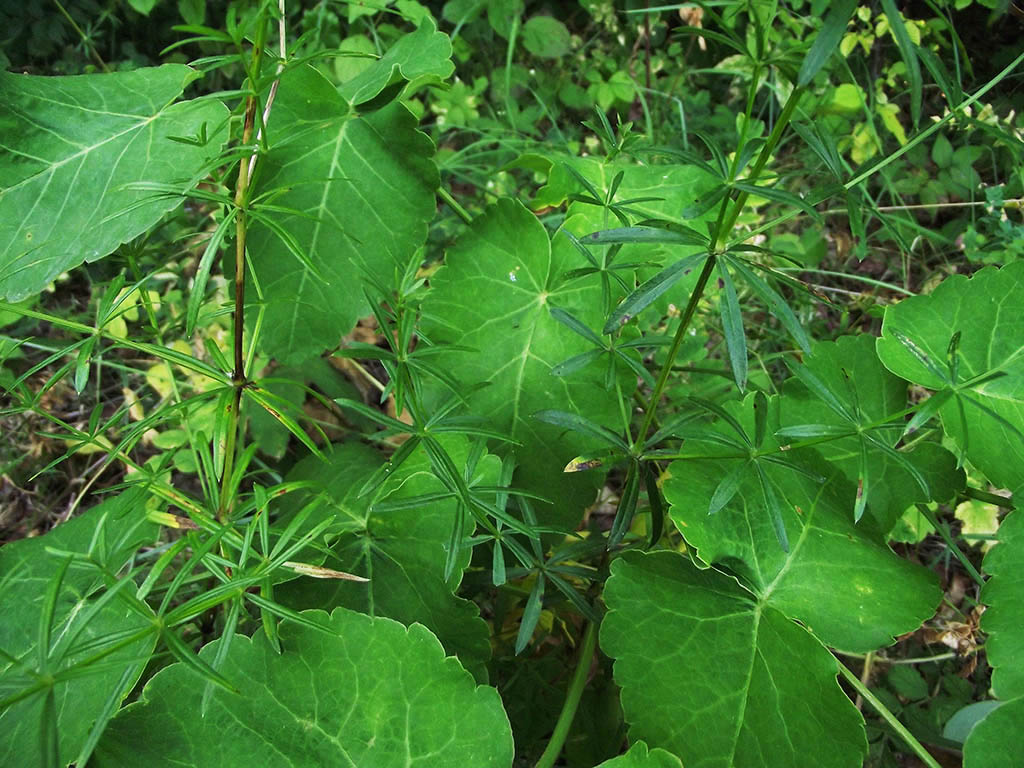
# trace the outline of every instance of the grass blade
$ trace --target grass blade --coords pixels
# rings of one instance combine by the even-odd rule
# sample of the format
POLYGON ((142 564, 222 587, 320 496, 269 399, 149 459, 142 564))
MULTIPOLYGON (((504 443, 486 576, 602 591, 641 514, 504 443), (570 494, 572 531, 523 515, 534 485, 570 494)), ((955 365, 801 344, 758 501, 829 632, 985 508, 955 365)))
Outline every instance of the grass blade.
POLYGON ((911 92, 910 112, 915 129, 920 123, 923 84, 919 62, 914 45, 908 33, 902 16, 896 6, 894 0, 882 0, 881 5, 887 18, 906 68, 911 92))
POLYGON ((841 0, 831 5, 831 9, 825 20, 801 66, 797 80, 797 85, 801 87, 807 86, 836 50, 837 51, 850 19, 856 9, 858 4, 856 0, 841 0))

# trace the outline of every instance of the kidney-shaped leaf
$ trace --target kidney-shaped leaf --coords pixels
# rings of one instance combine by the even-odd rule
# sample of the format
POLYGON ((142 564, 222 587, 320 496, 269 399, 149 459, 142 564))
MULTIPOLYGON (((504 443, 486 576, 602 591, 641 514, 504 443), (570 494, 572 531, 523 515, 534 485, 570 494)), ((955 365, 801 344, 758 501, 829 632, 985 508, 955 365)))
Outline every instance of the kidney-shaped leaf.
MULTIPOLYGON (((339 608, 330 615, 314 610, 303 615, 326 626, 329 632, 285 622, 279 634, 285 650, 279 656, 261 631, 252 638, 235 636, 220 671, 240 690, 237 694, 216 688, 204 717, 199 716, 203 687, 193 673, 178 663, 162 670, 145 687, 141 701, 122 710, 111 723, 98 746, 96 766, 166 765, 169 759, 180 765, 250 768, 255 763, 268 768, 294 768, 298 766, 343 766, 349 768, 398 768, 418 764, 510 768, 514 751, 511 730, 496 689, 477 685, 455 658, 446 658, 438 640, 420 624, 405 627, 387 618, 373 618, 339 608)), ((220 640, 203 647, 200 656, 211 661, 220 640)))
POLYGON ((813 766, 817 768, 852 768, 861 766, 867 748, 862 719, 837 682, 837 662, 807 631, 759 601, 730 578, 713 570, 699 571, 684 556, 670 552, 646 554, 630 552, 615 561, 604 594, 609 610, 601 629, 601 648, 615 659, 614 676, 622 689, 621 700, 631 737, 668 750, 681 757, 686 768, 762 768, 766 766, 813 766))
POLYGON ((939 410, 943 427, 975 466, 982 470, 994 484, 1013 490, 1024 486, 1024 314, 1018 309, 1024 305, 1024 262, 1018 261, 999 269, 987 267, 968 278, 959 274, 946 279, 930 295, 913 297, 887 308, 877 349, 882 361, 893 373, 930 389, 954 393, 939 410))
POLYGON ((363 116, 353 111, 324 76, 310 66, 300 66, 283 74, 267 133, 271 148, 266 156, 261 190, 284 190, 273 199, 273 205, 296 212, 266 212, 277 228, 290 234, 293 243, 321 274, 313 274, 276 233, 261 225, 254 226, 250 238, 251 259, 263 291, 265 317, 261 342, 266 352, 284 362, 295 363, 314 356, 337 343, 369 309, 361 289, 367 275, 390 285, 396 266, 403 265, 426 238, 427 224, 434 214, 434 191, 439 183, 430 140, 416 129, 416 118, 398 102, 363 116))
MULTIPOLYGON (((913 630, 932 615, 942 593, 928 571, 894 555, 869 517, 855 525, 850 514, 851 485, 807 448, 780 453, 794 468, 760 460, 760 468, 777 500, 789 543, 789 552, 781 548, 761 478, 750 464, 740 474, 737 493, 713 515, 708 514, 709 502, 721 481, 747 459, 698 459, 673 461, 663 485, 673 521, 704 562, 727 566, 767 603, 791 618, 799 619, 826 644, 850 651, 869 651, 891 643, 894 636, 913 630)), ((749 435, 754 433, 754 396, 750 396, 741 407, 726 407, 749 435)), ((769 401, 768 435, 777 429, 777 398, 769 401)), ((767 436, 761 451, 770 451, 776 444, 767 436)), ((691 451, 699 450, 697 440, 685 443, 691 451)), ((722 452, 721 446, 709 444, 709 453, 722 452)))
POLYGON ((141 234, 182 201, 180 197, 159 197, 148 191, 124 187, 130 183, 143 181, 174 185, 186 192, 218 153, 226 137, 227 108, 213 100, 172 103, 199 73, 184 65, 170 64, 128 72, 51 78, 0 72, 0 191, 0 295, 12 302, 39 291, 64 270, 105 257, 121 244, 141 234))

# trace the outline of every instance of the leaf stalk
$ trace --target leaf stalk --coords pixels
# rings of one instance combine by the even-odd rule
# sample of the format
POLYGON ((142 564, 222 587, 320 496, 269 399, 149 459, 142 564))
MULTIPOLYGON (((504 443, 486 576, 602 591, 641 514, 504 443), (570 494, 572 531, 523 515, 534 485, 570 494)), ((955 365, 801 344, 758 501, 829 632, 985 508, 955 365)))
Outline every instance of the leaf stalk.
POLYGON ((579 705, 582 694, 585 687, 591 664, 596 648, 598 624, 590 620, 585 628, 576 666, 568 688, 563 706, 551 737, 535 768, 553 768, 563 748, 579 705))

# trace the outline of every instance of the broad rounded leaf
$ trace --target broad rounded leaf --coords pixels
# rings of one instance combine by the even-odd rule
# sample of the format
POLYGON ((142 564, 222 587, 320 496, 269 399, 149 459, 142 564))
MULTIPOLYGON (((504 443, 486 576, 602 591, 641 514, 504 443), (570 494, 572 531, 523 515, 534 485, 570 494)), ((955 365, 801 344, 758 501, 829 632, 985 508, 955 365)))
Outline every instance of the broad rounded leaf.
POLYGON ((603 366, 590 366, 565 377, 552 375, 554 366, 594 346, 550 315, 552 305, 567 311, 593 330, 601 326, 601 287, 593 276, 567 281, 563 273, 586 262, 566 239, 556 235, 553 242, 538 219, 518 202, 506 199, 489 208, 447 254, 445 267, 437 272, 423 306, 425 334, 436 343, 462 344, 476 351, 446 351, 431 358, 439 367, 456 372, 467 390, 478 384, 488 385, 466 396, 475 416, 493 428, 503 430, 530 448, 514 449, 519 465, 514 484, 559 502, 553 509, 544 504, 545 521, 574 526, 583 506, 593 498, 596 473, 563 473, 564 466, 574 457, 593 447, 593 438, 534 419, 532 415, 553 405, 614 429, 619 421, 614 395, 605 390, 603 366))
MULTIPOLYGON (((747 459, 711 458, 730 449, 693 439, 686 442, 688 451, 708 450, 708 459, 678 460, 670 465, 663 487, 673 521, 704 562, 730 568, 762 600, 791 618, 798 619, 826 644, 850 651, 869 651, 892 643, 894 637, 915 629, 932 614, 942 595, 931 573, 893 554, 870 517, 855 525, 850 513, 852 486, 807 448, 778 453, 794 466, 758 461, 778 500, 789 543, 788 553, 781 547, 757 471, 751 466, 743 473, 736 494, 715 514, 708 516, 709 503, 720 481, 747 459)), ((754 434, 754 399, 752 395, 740 406, 726 408, 749 434, 754 434)), ((777 445, 770 436, 778 427, 778 398, 769 399, 768 433, 761 451, 769 451, 777 445)), ((728 437, 735 433, 723 426, 718 433, 728 437)))
POLYGON ((1018 261, 1001 268, 986 268, 968 278, 959 274, 946 279, 930 295, 913 297, 887 308, 877 349, 880 359, 892 372, 932 390, 952 390, 956 393, 939 411, 945 431, 953 438, 969 460, 995 484, 1013 490, 1024 486, 1024 314, 1018 309, 1024 305, 1024 262, 1018 261), (956 380, 951 382, 950 365, 958 367, 956 380), (951 360, 950 346, 957 338, 956 351, 951 360))
MULTIPOLYGON (((47 593, 62 564, 62 556, 47 553, 47 548, 85 556, 111 573, 118 573, 141 545, 154 542, 156 530, 141 511, 145 495, 131 489, 42 535, 5 544, 0 553, 0 650, 24 660, 31 670, 36 670, 39 623, 47 593)), ((107 656, 95 670, 54 685, 61 766, 75 761, 94 722, 111 696, 126 696, 142 671, 144 660, 152 650, 156 637, 155 632, 107 656)), ((149 624, 149 616, 135 614, 116 601, 109 603, 86 623, 82 619, 106 582, 98 568, 76 563, 65 572, 59 592, 50 633, 51 647, 63 636, 82 631, 74 645, 91 640, 101 644, 84 653, 71 652, 47 671, 52 674, 73 668, 103 649, 101 638, 134 629, 144 630, 149 624)), ((0 711, 0 765, 43 765, 39 738, 46 688, 0 711)), ((0 663, 0 699, 34 685, 35 677, 4 661, 0 663)))
MULTIPOLYGON (((199 717, 203 686, 195 675, 178 663, 162 670, 145 687, 141 701, 124 709, 112 720, 97 749, 95 766, 165 765, 170 755, 177 764, 200 766, 290 768, 301 766, 343 766, 349 768, 403 768, 414 764, 510 768, 513 755, 512 734, 496 689, 477 685, 454 658, 446 658, 438 640, 421 625, 404 626, 387 618, 374 618, 338 608, 330 615, 315 610, 303 615, 326 626, 329 632, 285 622, 279 631, 284 651, 279 656, 262 634, 234 637, 220 671, 240 690, 238 694, 215 688, 204 717, 199 717)), ((200 656, 210 662, 221 640, 203 647, 200 656)))
POLYGON ((64 270, 105 257, 120 245, 146 231, 184 198, 124 187, 135 182, 167 184, 185 193, 219 152, 226 136, 228 112, 222 103, 210 99, 172 103, 199 73, 184 65, 172 64, 128 72, 50 78, 0 72, 0 187, 0 296, 12 302, 40 291, 64 270))
POLYGON ((999 543, 985 556, 984 569, 991 577, 982 591, 982 601, 987 607, 982 620, 982 628, 989 635, 985 648, 989 663, 993 666, 992 689, 996 696, 1005 700, 1024 696, 1024 666, 1020 663, 1024 655, 1024 573, 1021 566, 1024 561, 1024 513, 1019 510, 1011 513, 1001 524, 998 533, 999 543))
POLYGON ((327 282, 310 272, 299 258, 266 226, 255 224, 250 236, 250 256, 263 290, 265 314, 261 343, 266 353, 291 364, 316 356, 339 341, 369 309, 361 287, 369 275, 390 284, 396 267, 404 265, 426 238, 427 226, 435 210, 434 191, 439 183, 430 140, 416 129, 416 118, 399 102, 365 115, 355 113, 322 74, 306 64, 283 74, 267 133, 271 148, 264 161, 261 190, 286 190, 273 198, 273 204, 296 213, 268 212, 264 214, 293 236, 296 245, 327 282))
POLYGON ((762 768, 767 765, 824 768, 860 768, 867 748, 862 719, 837 682, 837 662, 807 631, 760 602, 730 578, 714 570, 696 570, 684 556, 667 551, 647 555, 630 552, 615 561, 604 594, 609 610, 601 629, 601 648, 615 659, 614 676, 622 688, 622 706, 630 728, 630 737, 678 754, 687 768, 762 768))
POLYGON ((972 729, 964 745, 964 768, 1005 768, 1019 764, 1021 754, 1020 735, 1024 730, 1024 696, 1002 704, 992 711, 972 729))
MULTIPOLYGON (((356 498, 367 478, 381 465, 380 453, 359 444, 336 445, 325 462, 312 455, 299 462, 288 475, 289 481, 312 481, 317 488, 289 495, 284 514, 307 503, 313 494, 323 492, 328 497, 305 524, 312 525, 329 515, 334 517, 334 524, 325 531, 333 554, 325 563, 328 567, 369 578, 367 583, 301 578, 275 588, 275 597, 297 609, 345 607, 375 616, 385 616, 407 624, 419 621, 438 636, 448 652, 454 654, 475 674, 483 673, 483 665, 490 657, 489 631, 475 603, 452 594, 470 558, 469 549, 459 559, 453 585, 446 584, 443 576, 448 542, 456 512, 454 499, 421 503, 407 509, 377 510, 373 505, 445 491, 443 484, 434 476, 422 446, 394 472, 380 492, 372 497, 356 498)), ((470 486, 496 484, 500 465, 495 456, 486 456, 479 463, 470 486)), ((467 439, 444 436, 441 441, 459 467, 464 465, 469 449, 467 439)), ((473 524, 469 517, 466 534, 471 535, 473 524)))
MULTIPOLYGON (((843 417, 795 377, 787 381, 780 403, 780 423, 782 427, 813 424, 855 429, 883 422, 908 408, 907 381, 892 374, 878 360, 873 336, 863 334, 856 336, 843 336, 832 342, 818 342, 811 355, 804 358, 802 365, 852 417, 852 421, 843 417)), ((900 451, 898 460, 892 450, 899 440, 905 423, 900 416, 891 427, 870 430, 867 434, 884 446, 854 435, 817 444, 816 450, 834 466, 839 468, 855 489, 863 471, 861 445, 865 447, 866 465, 867 509, 884 532, 888 532, 914 501, 949 501, 964 484, 964 473, 956 468, 956 457, 936 443, 923 443, 912 452, 900 451), (915 475, 906 468, 909 463, 928 487, 929 494, 925 494, 915 475)), ((852 496, 848 500, 851 515, 856 499, 852 496)))
MULTIPOLYGON (((693 206, 700 197, 715 186, 714 179, 697 167, 686 165, 639 166, 622 162, 607 163, 596 157, 579 157, 554 153, 545 156, 525 155, 516 164, 529 165, 548 174, 547 183, 538 192, 532 204, 536 208, 562 205, 571 194, 584 191, 577 179, 566 169, 567 164, 588 181, 604 199, 615 177, 622 171, 623 177, 615 193, 615 201, 642 200, 625 206, 641 219, 656 218, 692 227, 704 233, 704 226, 700 222, 683 218, 680 214, 683 209, 693 206)), ((587 210, 601 210, 595 206, 573 201, 571 214, 587 210)), ((609 216, 600 228, 609 228, 619 226, 617 219, 609 216)), ((700 219, 715 219, 714 212, 700 219)))
POLYGON ((627 753, 601 763, 597 768, 683 768, 679 758, 668 751, 658 748, 649 751, 645 742, 639 741, 632 745, 627 753))
POLYGON ((352 105, 361 105, 375 98, 391 84, 401 81, 412 81, 419 78, 429 78, 433 80, 444 80, 455 70, 451 60, 452 46, 448 36, 438 31, 432 18, 428 15, 415 31, 402 37, 377 61, 350 80, 342 84, 339 90, 342 97, 352 105))
POLYGON ((523 45, 530 53, 541 58, 559 58, 570 51, 570 33, 563 23, 550 16, 534 16, 523 25, 522 34, 523 45))

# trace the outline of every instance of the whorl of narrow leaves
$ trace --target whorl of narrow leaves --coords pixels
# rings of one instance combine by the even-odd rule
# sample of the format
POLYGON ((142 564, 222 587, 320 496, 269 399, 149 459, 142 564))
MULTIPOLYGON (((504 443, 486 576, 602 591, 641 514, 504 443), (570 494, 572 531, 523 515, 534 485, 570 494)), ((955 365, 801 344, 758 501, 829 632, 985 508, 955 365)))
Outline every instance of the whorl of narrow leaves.
MULTIPOLYGON (((374 618, 338 608, 329 616, 319 610, 302 614, 325 627, 321 630, 285 623, 280 633, 284 650, 279 656, 261 631, 251 638, 236 635, 220 671, 240 690, 237 694, 216 688, 204 717, 199 716, 202 685, 181 663, 160 670, 146 686, 141 701, 122 710, 108 728, 97 750, 97 767, 163 765, 169 755, 182 764, 249 768, 255 759, 268 768, 296 768, 313 765, 382 768, 399 768, 416 763, 511 768, 513 753, 512 734, 496 689, 477 685, 454 658, 446 658, 438 640, 419 624, 407 628, 387 618, 374 618)), ((202 649, 202 658, 213 660, 220 639, 202 649)))
POLYGON ((1024 314, 1017 309, 1024 305, 1024 261, 1017 261, 999 269, 989 266, 969 278, 957 274, 944 280, 931 294, 910 298, 886 309, 881 337, 877 342, 878 357, 891 372, 936 392, 932 397, 944 397, 938 411, 944 431, 952 437, 961 452, 995 484, 1013 490, 1024 489, 1024 314))
POLYGON ((141 674, 155 641, 155 633, 145 633, 153 614, 146 606, 137 614, 117 600, 100 604, 106 580, 101 569, 117 574, 142 545, 154 542, 157 528, 138 512, 146 494, 130 489, 41 536, 8 543, 0 551, 0 650, 21 662, 12 664, 9 658, 0 659, 0 699, 33 687, 43 673, 57 680, 0 711, 0 765, 43 765, 40 734, 55 736, 62 766, 77 760, 95 721, 110 716, 141 674), (134 630, 143 633, 141 638, 88 665, 83 664, 134 630), (45 697, 52 691, 54 698, 53 718, 44 709, 45 697), (92 643, 91 651, 74 651, 86 643, 92 643), (48 647, 39 646, 44 637, 48 647))
POLYGON ((616 424, 617 407, 604 386, 603 372, 596 365, 567 376, 554 376, 551 369, 568 358, 592 348, 590 343, 551 316, 550 307, 565 309, 592 329, 601 326, 601 286, 593 276, 571 281, 564 279, 564 272, 581 265, 582 258, 565 237, 550 238, 537 217, 516 201, 503 199, 479 217, 446 256, 446 266, 437 272, 424 305, 424 333, 436 343, 461 344, 477 351, 443 351, 433 359, 438 366, 458 371, 474 416, 489 427, 503 430, 530 449, 514 451, 519 465, 515 484, 560 503, 537 506, 542 520, 573 527, 583 506, 593 499, 594 480, 585 473, 566 475, 561 471, 568 461, 590 446, 591 439, 531 417, 556 402, 561 410, 574 412, 602 425, 616 424))

